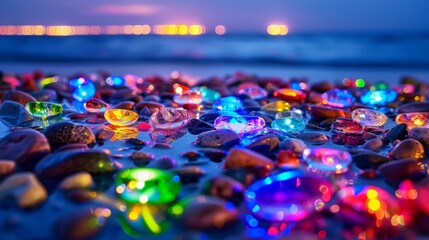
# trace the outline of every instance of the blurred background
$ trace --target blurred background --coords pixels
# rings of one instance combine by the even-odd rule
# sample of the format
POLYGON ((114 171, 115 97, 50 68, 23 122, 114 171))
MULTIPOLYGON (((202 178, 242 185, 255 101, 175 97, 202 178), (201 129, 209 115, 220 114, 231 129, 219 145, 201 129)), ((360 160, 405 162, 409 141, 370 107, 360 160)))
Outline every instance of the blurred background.
POLYGON ((429 2, 425 0, 368 0, 352 1, 336 0, 322 1, 318 0, 212 1, 180 0, 78 0, 68 1, 46 0, 16 0, 0 2, 0 71, 19 73, 36 70, 66 74, 104 69, 114 74, 134 74, 146 76, 152 74, 166 75, 179 72, 196 79, 217 75, 221 76, 239 71, 267 76, 287 78, 294 77, 307 77, 310 81, 323 80, 336 80, 346 78, 364 78, 369 81, 397 81, 402 75, 410 75, 424 80, 429 78, 429 2))

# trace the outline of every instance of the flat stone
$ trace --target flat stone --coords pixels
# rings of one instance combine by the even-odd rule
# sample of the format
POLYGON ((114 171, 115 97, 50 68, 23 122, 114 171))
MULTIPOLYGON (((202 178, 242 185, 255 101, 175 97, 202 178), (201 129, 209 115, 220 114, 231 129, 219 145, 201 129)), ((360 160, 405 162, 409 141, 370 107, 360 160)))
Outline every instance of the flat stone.
POLYGON ((398 139, 401 140, 405 139, 406 138, 408 133, 407 130, 407 125, 405 124, 398 124, 389 130, 386 135, 386 138, 392 142, 398 139))
POLYGON ((90 174, 86 172, 79 172, 74 174, 67 177, 60 183, 59 188, 63 190, 72 190, 85 189, 89 189, 94 186, 94 182, 92 178, 91 174, 90 174))
POLYGON ((407 139, 402 141, 398 144, 391 150, 389 152, 389 157, 393 159, 406 159, 404 158, 418 160, 424 158, 425 153, 423 145, 418 141, 414 139, 407 139))
POLYGON ((299 139, 294 139, 287 139, 281 142, 280 141, 279 147, 280 149, 285 150, 290 150, 297 154, 299 156, 301 156, 304 150, 308 148, 308 147, 305 143, 305 142, 299 139))
POLYGON ((180 181, 184 184, 197 184, 201 178, 205 176, 206 172, 200 167, 196 166, 183 166, 172 170, 170 171, 180 177, 180 181))
POLYGON ((325 134, 317 132, 307 132, 303 133, 300 133, 295 137, 309 144, 320 145, 321 145, 329 141, 329 139, 325 134))
POLYGON ((425 176, 424 172, 424 168, 420 162, 413 159, 401 159, 403 160, 398 160, 385 163, 379 166, 378 170, 383 177, 387 180, 397 184, 407 179, 414 180, 420 180, 425 176))
POLYGON ((376 169, 382 164, 390 161, 390 159, 389 158, 378 154, 372 153, 368 152, 370 153, 362 153, 352 156, 353 162, 355 165, 361 169, 376 169))
POLYGON ((422 143, 425 148, 427 148, 429 145, 429 128, 425 127, 417 127, 412 129, 411 129, 408 134, 408 137, 419 141, 422 143))
POLYGON ((125 126, 129 126, 133 124, 137 121, 139 117, 138 114, 133 111, 125 109, 113 109, 113 108, 108 110, 104 112, 104 117, 108 122, 114 126, 122 127, 125 126))
POLYGON ((49 126, 44 133, 50 144, 53 150, 55 150, 65 145, 75 143, 81 143, 86 144, 90 147, 95 146, 95 136, 92 132, 87 126, 74 124, 69 122, 60 122, 49 126))
POLYGON ((244 186, 238 181, 232 178, 227 176, 219 175, 212 178, 205 182, 202 192, 202 194, 221 198, 227 201, 237 204, 241 203, 243 200, 244 186))
POLYGON ((360 124, 356 122, 351 119, 345 118, 337 118, 335 122, 331 125, 331 128, 332 132, 342 134, 362 134, 364 130, 364 127, 360 124))
POLYGON ((322 172, 335 173, 340 174, 338 173, 343 173, 348 171, 352 161, 351 155, 346 151, 338 150, 336 149, 317 147, 313 148, 308 148, 304 150, 303 155, 303 160, 307 163, 309 168, 317 170, 322 172))
POLYGON ((215 130, 202 133, 197 136, 195 144, 201 147, 218 148, 222 149, 227 150, 236 145, 240 143, 240 138, 237 133, 231 130, 227 129, 218 129, 220 130, 215 130))
POLYGON ((8 160, 0 160, 0 178, 2 178, 8 175, 9 175, 14 172, 16 167, 16 163, 14 161, 8 160))
POLYGON ((0 119, 7 127, 26 126, 30 125, 32 120, 33 120, 33 116, 25 109, 26 108, 19 103, 7 100, 3 102, 2 102, 0 106, 0 119))
POLYGON ((216 128, 211 125, 210 124, 199 119, 194 119, 196 118, 189 120, 188 125, 187 123, 188 132, 193 135, 196 135, 213 130, 216 130, 216 128))
POLYGON ((247 148, 255 150, 267 151, 271 151, 277 147, 279 145, 280 141, 277 136, 270 134, 266 134, 268 135, 257 137, 257 138, 252 140, 251 143, 246 146, 247 148))
POLYGON ((7 101, 12 101, 18 103, 23 106, 30 102, 34 102, 37 101, 34 97, 24 92, 17 90, 9 90, 3 97, 1 102, 7 101))
POLYGON ((248 149, 240 148, 232 148, 227 156, 225 160, 225 167, 226 169, 231 168, 249 168, 258 166, 262 166, 267 169, 269 170, 273 170, 274 168, 274 162, 270 159, 261 154, 258 153, 248 149))
POLYGON ((171 157, 167 156, 163 156, 151 162, 150 163, 148 166, 149 167, 161 169, 172 169, 176 167, 177 165, 177 160, 171 157))
POLYGON ((33 173, 26 172, 22 172, 10 176, 3 181, 0 185, 0 202, 9 202, 12 198, 12 201, 22 208, 27 208, 34 207, 44 202, 48 195, 46 190, 33 173))
POLYGON ((323 106, 316 105, 312 105, 310 111, 313 117, 324 119, 329 118, 333 118, 342 117, 349 118, 351 117, 351 113, 348 111, 343 110, 335 108, 323 106))
POLYGON ((364 108, 360 108, 353 110, 351 114, 354 121, 368 127, 381 126, 385 124, 387 120, 387 119, 386 115, 382 113, 375 110, 368 109, 364 108))
POLYGON ((373 139, 368 141, 367 141, 362 147, 366 149, 376 151, 380 150, 383 146, 383 141, 379 139, 373 139))

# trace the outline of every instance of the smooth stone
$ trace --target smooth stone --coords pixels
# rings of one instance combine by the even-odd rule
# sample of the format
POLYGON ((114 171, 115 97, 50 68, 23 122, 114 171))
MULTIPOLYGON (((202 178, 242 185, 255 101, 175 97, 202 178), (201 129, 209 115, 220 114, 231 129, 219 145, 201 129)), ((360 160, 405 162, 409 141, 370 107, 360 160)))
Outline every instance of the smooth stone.
POLYGON ((47 119, 45 118, 56 116, 62 113, 63 112, 63 108, 61 104, 54 103, 48 102, 30 102, 26 104, 25 108, 36 118, 47 119))
POLYGON ((212 148, 206 148, 198 150, 198 151, 203 154, 207 157, 212 161, 215 162, 221 162, 222 160, 227 154, 226 152, 218 149, 212 148))
POLYGON ((69 120, 80 120, 85 119, 89 116, 87 115, 89 114, 85 113, 75 112, 77 113, 72 113, 67 116, 69 118, 71 119, 69 120))
POLYGON ((171 172, 180 177, 180 182, 181 180, 182 184, 187 184, 198 183, 201 178, 206 175, 206 173, 201 167, 195 166, 182 166, 182 167, 171 170, 171 172))
POLYGON ((257 101, 249 99, 243 100, 243 104, 242 109, 248 111, 257 111, 261 110, 261 106, 257 101))
POLYGON ((279 98, 285 101, 292 102, 304 102, 307 97, 307 94, 304 92, 300 90, 285 88, 281 88, 283 89, 277 89, 273 94, 274 97, 279 98))
POLYGON ((148 108, 152 114, 153 113, 156 112, 156 111, 165 107, 164 105, 158 102, 154 101, 142 101, 136 104, 136 109, 139 111, 145 108, 148 108))
POLYGON ((149 124, 151 125, 153 129, 167 129, 172 130, 181 128, 185 126, 189 120, 187 110, 183 109, 169 108, 163 108, 153 113, 149 120, 149 124))
POLYGON ((26 108, 19 103, 7 100, 0 104, 0 119, 5 125, 9 127, 20 126, 26 126, 30 124, 33 119, 33 116, 25 109, 26 108))
POLYGON ((56 152, 66 151, 73 150, 81 150, 83 151, 88 149, 88 146, 85 144, 79 143, 75 143, 77 144, 71 144, 65 145, 57 149, 56 152))
POLYGON ((327 91, 322 94, 323 101, 322 102, 332 107, 342 108, 346 108, 352 106, 356 100, 355 99, 353 95, 348 91, 347 90, 339 89, 335 88, 337 89, 332 89, 327 91))
POLYGON ((402 140, 406 138, 408 133, 406 124, 398 124, 389 130, 386 135, 386 138, 392 142, 398 139, 401 140, 402 140))
POLYGON ((360 98, 361 103, 362 103, 366 105, 368 104, 373 105, 386 105, 396 100, 398 94, 393 90, 376 90, 374 91, 369 91, 361 95, 360 98))
POLYGON ((300 132, 304 130, 306 126, 306 125, 305 121, 301 118, 297 117, 292 117, 278 118, 276 117, 271 123, 271 127, 274 129, 285 132, 300 132))
POLYGON ((227 96, 229 97, 223 97, 216 100, 214 104, 215 110, 216 108, 218 112, 234 112, 242 108, 242 103, 240 99, 236 97, 232 96, 227 96))
POLYGON ((220 148, 226 150, 240 143, 240 139, 239 135, 235 132, 231 130, 227 129, 218 129, 220 130, 215 130, 202 133, 197 136, 195 144, 198 146, 202 147, 215 148, 220 148))
POLYGON ((221 229, 227 227, 238 221, 240 215, 238 210, 233 204, 217 198, 206 196, 197 196, 189 201, 182 214, 179 220, 184 226, 186 229, 193 230, 202 231, 206 230, 221 229))
POLYGON ((429 103, 425 102, 421 103, 422 102, 418 102, 416 103, 412 103, 404 104, 398 107, 397 110, 399 114, 405 113, 422 112, 429 112, 429 103))
POLYGON ((220 116, 220 114, 216 112, 214 112, 210 113, 202 114, 199 119, 202 121, 212 124, 213 124, 215 119, 220 116))
POLYGON ((361 169, 377 169, 381 164, 391 161, 388 157, 373 153, 369 152, 367 153, 360 153, 356 155, 352 156, 353 162, 355 165, 361 169))
POLYGON ((332 118, 343 117, 347 118, 351 117, 351 113, 348 111, 343 110, 335 108, 323 106, 316 105, 312 105, 310 111, 311 115, 314 117, 323 119, 332 118))
POLYGON ((0 185, 0 202, 5 202, 9 203, 12 199, 12 202, 17 204, 20 208, 27 208, 34 207, 42 203, 47 199, 48 195, 46 190, 33 173, 27 172, 22 172, 10 176, 3 181, 0 185))
POLYGON ((135 146, 137 146, 141 147, 146 146, 146 143, 143 141, 137 138, 130 138, 125 140, 125 144, 135 146))
POLYGON ((250 168, 258 166, 262 166, 270 171, 274 169, 274 162, 270 159, 261 154, 251 150, 242 148, 232 148, 229 152, 225 159, 225 167, 226 169, 233 168, 250 168))
POLYGON ((93 239, 103 228, 106 224, 111 215, 111 209, 105 208, 83 207, 61 214, 54 223, 54 227, 60 239, 71 240, 86 240, 93 239))
POLYGON ((219 175, 220 176, 215 176, 205 182, 204 186, 203 184, 202 194, 206 195, 211 196, 217 197, 233 203, 238 204, 243 201, 244 187, 240 182, 233 178, 227 176, 219 175))
POLYGON ((262 106, 262 110, 268 112, 275 113, 285 111, 290 111, 291 107, 289 103, 284 101, 277 101, 268 103, 267 104, 262 106))
POLYGON ((280 141, 279 147, 280 149, 285 150, 290 150, 292 151, 299 156, 301 156, 304 150, 308 148, 307 144, 305 144, 305 142, 299 139, 291 138, 293 139, 287 139, 281 142, 280 141))
POLYGON ((188 132, 193 135, 196 135, 213 130, 216 130, 216 128, 211 125, 210 124, 199 119, 194 118, 190 120, 189 121, 187 125, 188 131, 188 132))
POLYGON ((362 135, 362 137, 366 140, 376 139, 377 137, 377 135, 373 133, 368 132, 364 132, 362 135))
POLYGON ((84 172, 79 172, 74 174, 67 177, 60 183, 59 188, 63 190, 71 190, 88 189, 92 188, 94 186, 94 182, 92 177, 90 173, 84 172))
POLYGON ((150 163, 155 157, 155 155, 150 153, 144 152, 143 152, 136 151, 131 154, 130 153, 130 158, 132 159, 134 164, 139 167, 143 167, 150 163))
POLYGON ((75 143, 82 143, 87 145, 91 147, 95 145, 95 136, 89 127, 83 125, 79 125, 68 122, 61 122, 53 124, 47 127, 44 133, 49 142, 53 151, 65 145, 75 143))
POLYGON ((194 87, 189 90, 192 91, 197 91, 201 94, 203 102, 209 103, 213 103, 222 96, 221 95, 219 92, 218 92, 212 89, 202 86, 198 87, 194 87))
POLYGON ((277 147, 279 145, 280 141, 277 136, 270 134, 266 134, 268 135, 257 137, 258 138, 252 140, 252 142, 246 146, 248 148, 254 150, 267 151, 271 151, 277 147))
POLYGON ((307 163, 309 168, 318 170, 322 172, 335 173, 340 174, 338 173, 343 173, 348 171, 352 161, 352 157, 347 151, 343 151, 335 149, 316 147, 314 148, 308 148, 304 150, 303 155, 303 160, 307 163))
POLYGON ((133 124, 137 121, 139 117, 138 114, 133 111, 128 110, 124 109, 113 109, 113 108, 108 110, 104 112, 104 117, 108 122, 114 126, 120 127, 129 126, 133 124))
POLYGON ((271 222, 294 222, 299 221, 311 215, 315 212, 323 209, 325 205, 331 198, 333 194, 333 190, 329 181, 319 176, 295 170, 283 172, 269 176, 254 183, 248 187, 244 195, 246 206, 250 213, 255 216, 271 222))
POLYGON ((136 104, 132 101, 122 101, 124 102, 116 103, 118 104, 112 106, 112 109, 120 109, 132 111, 135 105, 136 104))
POLYGON ((38 91, 32 92, 31 91, 31 95, 38 101, 49 101, 47 102, 53 101, 57 99, 57 94, 54 90, 50 89, 43 89, 38 91))
POLYGON ((255 84, 256 85, 245 87, 238 86, 238 90, 239 89, 237 93, 240 95, 245 95, 252 99, 259 100, 257 99, 262 99, 266 97, 267 97, 267 91, 259 86, 255 84))
POLYGON ((379 139, 372 139, 368 141, 362 146, 362 147, 369 150, 377 151, 383 147, 383 141, 379 139))
POLYGON ((425 175, 424 167, 420 162, 413 159, 403 159, 401 160, 391 161, 383 164, 378 167, 378 170, 383 177, 387 180, 394 183, 398 184, 403 181, 407 179, 414 180, 418 180, 422 179, 425 175))
POLYGON ((310 90, 313 91, 320 93, 323 93, 334 88, 335 86, 330 82, 332 81, 320 81, 322 82, 317 82, 313 84, 311 84, 310 90))
POLYGON ((342 134, 362 134, 364 130, 364 127, 360 124, 356 122, 351 119, 345 118, 337 118, 335 122, 331 125, 331 128, 332 132, 342 134))
POLYGON ((99 99, 95 98, 90 98, 84 103, 84 107, 86 110, 87 111, 91 113, 97 113, 104 112, 109 109, 110 109, 110 105, 107 103, 99 99))
POLYGON ((87 172, 93 175, 111 174, 115 172, 116 168, 114 164, 110 159, 109 155, 101 151, 89 149, 85 151, 75 150, 60 152, 49 155, 43 159, 36 165, 35 170, 36 174, 42 178, 48 179, 55 178, 61 178, 80 172, 87 172))
POLYGON ((189 104, 193 105, 197 105, 201 103, 203 100, 203 98, 200 92, 196 91, 187 91, 181 94, 175 94, 173 98, 173 101, 178 104, 181 105, 189 104))
POLYGON ((175 168, 177 165, 177 160, 171 157, 167 156, 163 156, 151 162, 150 163, 147 167, 151 168, 164 169, 166 170, 175 168))
POLYGON ((419 141, 423 144, 423 145, 426 149, 429 145, 429 128, 427 127, 417 127, 412 129, 411 129, 408 134, 408 137, 419 141))
POLYGON ((3 97, 1 102, 10 101, 12 101, 18 103, 23 106, 30 102, 34 102, 37 101, 34 97, 24 92, 17 90, 9 90, 3 97))
POLYGON ((278 152, 277 159, 277 165, 280 167, 286 167, 286 168, 290 167, 294 168, 299 166, 300 165, 300 161, 298 157, 293 151, 289 150, 282 150, 278 152))
POLYGON ((24 129, 22 130, 15 131, 7 135, 2 139, 0 141, 0 159, 6 159, 15 161, 17 165, 22 167, 32 169, 40 160, 51 152, 51 148, 49 144, 48 140, 44 135, 37 131, 30 129, 24 129))
POLYGON ((389 157, 393 159, 405 159, 405 158, 418 160, 424 158, 425 153, 423 145, 418 141, 414 139, 407 139, 402 141, 398 144, 391 150, 389 152, 389 157))
POLYGON ((201 158, 201 154, 197 153, 199 152, 193 151, 188 151, 186 152, 180 154, 180 155, 185 158, 189 160, 187 161, 196 161, 200 156, 201 158))
POLYGON ((405 124, 407 125, 407 129, 409 130, 416 127, 429 127, 429 112, 425 112, 421 113, 405 113, 397 115, 395 120, 397 124, 405 124))
POLYGON ((351 114, 354 121, 368 127, 375 127, 384 125, 386 123, 387 119, 386 115, 380 112, 374 110, 362 108, 358 108, 358 109, 353 110, 351 114))
POLYGON ((15 171, 16 167, 16 163, 14 161, 8 160, 0 160, 0 178, 2 178, 8 175, 9 175, 15 171))
POLYGON ((365 144, 365 140, 363 139, 361 135, 353 134, 333 134, 332 136, 331 134, 331 139, 332 143, 339 145, 345 145, 352 146, 356 146, 365 144))
POLYGON ((231 115, 222 115, 215 119, 214 123, 214 127, 217 129, 229 129, 234 131, 241 135, 259 130, 263 129, 265 126, 265 121, 261 118, 257 116, 247 116, 235 114, 231 115))
POLYGON ((301 133, 296 136, 296 138, 302 140, 308 144, 321 145, 329 141, 329 139, 325 134, 316 132, 304 132, 306 133, 301 133))

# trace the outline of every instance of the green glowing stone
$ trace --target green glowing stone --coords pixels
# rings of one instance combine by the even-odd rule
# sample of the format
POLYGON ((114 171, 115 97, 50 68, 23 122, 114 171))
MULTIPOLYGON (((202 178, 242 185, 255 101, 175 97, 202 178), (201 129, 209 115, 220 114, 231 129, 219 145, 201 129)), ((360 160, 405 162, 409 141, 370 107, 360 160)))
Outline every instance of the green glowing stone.
POLYGON ((221 97, 220 93, 216 91, 206 87, 202 86, 203 87, 195 87, 190 90, 193 91, 199 91, 201 95, 203 98, 203 102, 212 103, 214 102, 221 97))
POLYGON ((30 112, 33 116, 33 117, 40 118, 44 119, 45 118, 57 115, 62 113, 63 109, 62 105, 60 104, 48 102, 36 101, 38 102, 31 102, 27 103, 25 107, 29 113, 30 112))
POLYGON ((126 169, 118 173, 116 180, 116 192, 123 201, 132 204, 163 204, 171 202, 175 200, 180 191, 181 187, 180 179, 178 176, 162 170, 147 168, 133 168, 129 169, 126 169))

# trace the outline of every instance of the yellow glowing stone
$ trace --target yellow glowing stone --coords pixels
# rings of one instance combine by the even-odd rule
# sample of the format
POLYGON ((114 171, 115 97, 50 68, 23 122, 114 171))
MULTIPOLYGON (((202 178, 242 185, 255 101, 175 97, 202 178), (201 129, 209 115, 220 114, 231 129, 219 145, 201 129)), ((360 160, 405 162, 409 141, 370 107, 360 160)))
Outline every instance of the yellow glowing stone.
POLYGON ((272 112, 276 112, 274 113, 285 111, 289 111, 290 109, 291 108, 289 103, 284 101, 274 101, 276 102, 271 102, 263 106, 262 109, 263 111, 272 112))
POLYGON ((105 119, 111 124, 115 126, 120 126, 120 127, 124 126, 128 126, 133 124, 137 121, 139 117, 138 114, 132 111, 123 109, 109 109, 111 110, 107 110, 104 114, 105 119))

